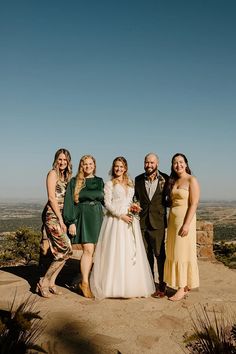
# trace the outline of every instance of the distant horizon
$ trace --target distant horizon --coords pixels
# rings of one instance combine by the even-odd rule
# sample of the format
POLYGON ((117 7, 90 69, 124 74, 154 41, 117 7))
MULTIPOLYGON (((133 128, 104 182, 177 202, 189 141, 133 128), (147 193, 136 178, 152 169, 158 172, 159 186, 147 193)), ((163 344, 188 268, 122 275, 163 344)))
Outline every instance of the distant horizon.
MULTIPOLYGON (((2 198, 0 201, 0 206, 1 204, 10 203, 27 203, 43 203, 47 202, 47 197, 46 199, 42 198, 16 198, 10 197, 8 198, 2 198)), ((218 202, 223 203, 221 202, 230 203, 236 203, 236 199, 221 199, 217 198, 215 199, 211 198, 213 199, 200 199, 199 204, 202 203, 209 203, 213 202, 216 203, 218 202)))

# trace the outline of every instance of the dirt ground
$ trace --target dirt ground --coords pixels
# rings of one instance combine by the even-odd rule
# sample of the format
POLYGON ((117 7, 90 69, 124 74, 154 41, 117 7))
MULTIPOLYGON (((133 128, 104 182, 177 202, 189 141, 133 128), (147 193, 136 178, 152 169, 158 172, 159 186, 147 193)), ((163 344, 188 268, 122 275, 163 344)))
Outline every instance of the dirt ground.
POLYGON ((71 283, 79 268, 79 260, 73 259, 67 262, 57 281, 59 287, 63 294, 46 299, 34 294, 35 286, 41 270, 37 266, 0 268, 0 309, 8 309, 15 295, 15 306, 29 297, 34 301, 35 307, 41 313, 44 330, 37 342, 51 354, 111 354, 115 353, 128 354, 144 353, 151 354, 179 354, 188 353, 183 342, 184 333, 190 333, 192 324, 190 315, 195 316, 196 310, 201 311, 202 306, 206 307, 211 316, 214 310, 219 313, 224 310, 226 318, 228 313, 236 319, 236 271, 229 269, 220 263, 207 261, 199 261, 200 281, 200 288, 190 292, 189 296, 184 300, 174 303, 165 298, 161 299, 149 298, 119 299, 107 299, 100 301, 87 299, 77 293, 73 292, 64 285, 67 283, 71 283))

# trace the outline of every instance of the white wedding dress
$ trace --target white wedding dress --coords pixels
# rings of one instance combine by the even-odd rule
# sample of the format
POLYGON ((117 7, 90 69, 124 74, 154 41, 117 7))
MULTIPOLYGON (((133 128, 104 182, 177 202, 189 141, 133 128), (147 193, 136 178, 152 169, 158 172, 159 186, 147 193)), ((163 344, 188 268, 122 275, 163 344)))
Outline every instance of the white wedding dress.
POLYGON ((119 219, 119 215, 127 214, 134 194, 134 187, 125 188, 120 184, 114 184, 109 180, 105 185, 104 189, 105 195, 104 199, 106 211, 101 228, 95 252, 94 260, 94 264, 91 275, 90 282, 91 289, 96 299, 112 298, 148 297, 155 291, 155 287, 153 278, 146 254, 142 238, 139 221, 135 216, 131 225, 119 219))

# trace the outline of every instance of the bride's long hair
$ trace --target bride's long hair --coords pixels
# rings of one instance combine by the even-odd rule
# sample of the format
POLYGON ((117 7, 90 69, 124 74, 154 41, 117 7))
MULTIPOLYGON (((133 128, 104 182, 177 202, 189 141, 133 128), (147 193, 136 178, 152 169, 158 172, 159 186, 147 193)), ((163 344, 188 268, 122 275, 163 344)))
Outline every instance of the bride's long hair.
POLYGON ((114 168, 117 161, 121 162, 124 166, 125 167, 125 171, 123 175, 123 181, 124 185, 132 187, 134 186, 134 184, 133 180, 129 177, 128 172, 128 164, 126 159, 122 156, 117 156, 113 161, 111 169, 109 173, 111 175, 111 179, 113 183, 114 184, 119 183, 116 178, 116 175, 114 171, 114 168))

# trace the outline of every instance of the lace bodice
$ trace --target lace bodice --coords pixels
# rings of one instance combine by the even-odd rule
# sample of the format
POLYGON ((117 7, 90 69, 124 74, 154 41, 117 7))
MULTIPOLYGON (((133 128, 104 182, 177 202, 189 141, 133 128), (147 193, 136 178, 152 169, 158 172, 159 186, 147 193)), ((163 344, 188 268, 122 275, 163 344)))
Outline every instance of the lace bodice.
POLYGON ((134 189, 133 187, 129 187, 125 188, 123 185, 119 184, 113 184, 112 181, 107 181, 104 188, 105 195, 104 199, 105 205, 105 207, 109 213, 113 215, 118 217, 123 214, 126 214, 130 205, 132 202, 133 197, 134 193, 134 189))

